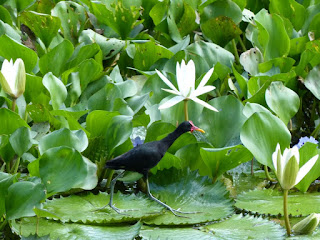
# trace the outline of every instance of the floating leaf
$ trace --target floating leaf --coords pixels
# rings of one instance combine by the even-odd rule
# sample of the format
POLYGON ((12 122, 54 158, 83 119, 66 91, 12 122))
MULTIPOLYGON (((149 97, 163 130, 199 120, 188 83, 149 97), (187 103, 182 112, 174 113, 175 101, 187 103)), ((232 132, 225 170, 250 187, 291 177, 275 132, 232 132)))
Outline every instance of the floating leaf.
POLYGON ((214 184, 206 177, 199 176, 196 172, 192 172, 189 170, 177 170, 173 168, 169 170, 164 170, 151 177, 150 178, 150 190, 153 195, 173 208, 183 211, 192 212, 197 211, 200 213, 190 214, 186 214, 187 218, 177 217, 168 211, 164 214, 149 220, 145 220, 146 224, 165 225, 179 225, 192 224, 217 220, 226 217, 232 213, 232 204, 230 200, 225 198, 226 190, 219 181, 214 184), (187 188, 184 186, 190 186, 187 188))
POLYGON ((50 235, 50 239, 55 240, 69 240, 74 238, 81 239, 102 240, 100 239, 111 240, 133 239, 137 235, 138 235, 141 224, 139 222, 133 225, 123 226, 104 226, 86 225, 73 223, 71 224, 63 223, 41 219, 40 219, 38 224, 36 218, 24 218, 21 222, 13 224, 15 231, 21 235, 25 237, 36 233, 36 226, 39 225, 38 236, 43 236, 50 235))
POLYGON ((168 240, 166 239, 175 240, 182 240, 180 239, 189 240, 199 239, 204 240, 212 240, 215 236, 211 233, 204 232, 191 228, 186 228, 181 227, 177 228, 169 227, 171 228, 161 227, 159 228, 151 227, 143 225, 140 231, 139 236, 141 236, 143 240, 150 240, 154 239, 161 240, 168 240))
POLYGON ((109 195, 106 193, 99 193, 97 196, 91 193, 82 196, 74 195, 67 197, 62 197, 58 199, 48 200, 44 205, 44 209, 60 217, 62 222, 75 222, 87 224, 95 224, 123 222, 130 222, 143 218, 149 218, 161 214, 162 207, 155 202, 148 199, 146 195, 141 193, 136 195, 133 194, 129 195, 118 192, 113 195, 113 205, 121 209, 134 209, 131 211, 124 212, 127 214, 120 214, 111 209, 108 204, 109 200, 109 195), (103 209, 99 208, 106 207, 103 209))
POLYGON ((220 239, 231 239, 235 240, 250 239, 276 239, 280 240, 284 239, 285 235, 285 229, 278 224, 274 222, 260 217, 258 218, 251 216, 233 215, 232 217, 224 221, 217 223, 211 224, 204 227, 214 233, 214 236, 220 239))
MULTIPOLYGON (((283 193, 277 190, 267 189, 262 190, 255 190, 243 193, 238 195, 235 207, 254 213, 265 214, 270 214, 275 216, 283 213, 283 193)), ((320 211, 320 202, 319 193, 290 193, 288 196, 288 214, 294 216, 306 216, 312 213, 320 211)))

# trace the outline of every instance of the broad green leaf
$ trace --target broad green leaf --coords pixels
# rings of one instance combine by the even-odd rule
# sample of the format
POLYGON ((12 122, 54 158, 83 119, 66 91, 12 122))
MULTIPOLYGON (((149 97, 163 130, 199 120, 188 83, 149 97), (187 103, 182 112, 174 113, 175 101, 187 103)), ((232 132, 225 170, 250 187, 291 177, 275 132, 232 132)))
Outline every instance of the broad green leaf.
POLYGON ((190 227, 179 227, 174 228, 170 227, 164 227, 158 228, 143 225, 140 231, 139 236, 144 240, 152 240, 150 239, 164 240, 168 239, 175 240, 182 240, 180 239, 189 240, 199 239, 204 240, 212 240, 215 236, 211 233, 204 232, 194 229, 190 227))
MULTIPOLYGON (((319 157, 315 164, 311 169, 305 176, 295 187, 299 189, 302 192, 306 192, 308 189, 311 183, 315 180, 320 176, 320 170, 319 172, 320 166, 320 164, 319 157)), ((320 151, 317 148, 317 144, 307 142, 299 149, 300 157, 300 163, 299 161, 300 168, 308 161, 313 157, 318 154, 320 155, 320 151)))
MULTIPOLYGON (((277 190, 269 189, 264 189, 262 190, 255 190, 243 193, 238 196, 235 206, 239 208, 252 213, 265 214, 269 214, 275 216, 279 215, 283 215, 283 193, 277 190)), ((312 213, 320 211, 319 199, 319 193, 301 193, 290 193, 288 196, 288 214, 294 216, 306 216, 312 213)))
POLYGON ((266 91, 265 95, 266 101, 271 110, 278 115, 280 119, 287 125, 292 117, 298 112, 300 105, 300 99, 297 93, 283 85, 283 83, 278 81, 276 82, 272 82, 266 91), (283 107, 286 106, 285 108, 283 107))
POLYGON ((45 189, 43 184, 28 182, 23 182, 18 182, 11 185, 8 189, 8 193, 6 197, 5 196, 6 202, 6 216, 8 220, 17 219, 23 217, 30 216, 34 216, 35 214, 33 210, 34 207, 40 207, 40 202, 45 199, 45 189))
POLYGON ((18 156, 19 157, 20 157, 32 147, 32 145, 37 143, 37 141, 33 140, 34 134, 32 134, 29 128, 25 127, 20 127, 22 128, 19 128, 11 135, 9 140, 12 147, 18 156))
MULTIPOLYGON (((12 20, 11 16, 9 12, 4 6, 0 5, 0 19, 5 23, 10 24, 8 25, 12 26, 12 20)), ((1 0, 0 3, 1 5, 1 0)), ((7 0, 3 0, 5 1, 7 0)))
POLYGON ((295 60, 291 58, 285 57, 281 57, 279 58, 275 58, 273 59, 259 64, 258 68, 261 73, 265 73, 271 70, 272 72, 272 68, 278 68, 282 74, 290 71, 295 62, 295 60))
POLYGON ((160 59, 165 58, 170 59, 173 55, 173 53, 169 50, 163 46, 157 44, 153 42, 149 41, 150 42, 142 43, 137 43, 135 44, 136 50, 133 62, 134 63, 134 67, 140 70, 149 70, 152 65, 157 61, 160 59))
POLYGON ((44 94, 45 87, 43 86, 42 82, 42 78, 34 75, 27 74, 26 77, 26 83, 24 95, 26 102, 28 103, 32 102, 34 104, 40 103, 44 104, 45 103, 49 103, 50 98, 44 94))
MULTIPOLYGON (((219 1, 215 1, 208 5, 204 8, 203 9, 201 13, 201 21, 202 23, 214 18, 221 16, 225 16, 232 19, 234 23, 238 24, 241 22, 242 16, 242 12, 238 5, 234 2, 230 0, 217 0, 219 1)), ((210 3, 210 1, 207 2, 210 3)))
POLYGON ((320 68, 318 67, 314 67, 308 74, 306 78, 305 79, 304 83, 306 87, 307 88, 311 91, 316 98, 320 100, 320 80, 319 82, 320 74, 320 68))
POLYGON ((69 129, 63 128, 58 130, 57 130, 50 133, 46 135, 42 138, 41 139, 39 143, 39 150, 41 155, 46 151, 51 148, 62 146, 73 148, 80 152, 84 151, 88 145, 88 139, 84 131, 80 130, 76 131, 70 131, 69 129))
POLYGON ((18 181, 18 177, 16 173, 16 175, 12 175, 2 172, 0 172, 0 193, 2 197, 0 199, 0 213, 2 217, 4 215, 6 210, 5 203, 5 196, 7 195, 8 189, 12 184, 18 181))
POLYGON ((273 221, 266 219, 261 217, 257 218, 253 216, 233 215, 232 217, 224 221, 218 223, 214 223, 206 226, 205 227, 208 231, 213 232, 215 237, 219 239, 232 239, 236 240, 247 239, 276 239, 280 240, 284 239, 285 235, 285 229, 281 226, 273 221))
POLYGON ((313 21, 318 19, 320 15, 319 14, 320 6, 319 1, 317 4, 311 5, 306 9, 306 18, 304 22, 303 26, 301 30, 303 35, 306 35, 310 30, 309 28, 313 21))
POLYGON ((205 22, 201 24, 201 29, 206 38, 210 39, 213 42, 219 45, 224 47, 227 44, 233 39, 240 35, 242 32, 238 27, 232 20, 232 19, 226 16, 217 16, 219 17, 212 18, 205 22), (214 29, 214 31, 211 30, 214 29))
MULTIPOLYGON (((7 135, 0 135, 0 156, 6 164, 10 164, 8 163, 14 158, 15 154, 15 152, 12 147, 9 141, 9 136, 7 135)), ((2 169, 4 167, 3 165, 2 169)))
POLYGON ((36 1, 34 0, 15 0, 16 5, 18 13, 19 12, 21 12, 22 11, 33 4, 36 1))
POLYGON ((46 54, 41 57, 39 61, 39 65, 41 73, 44 74, 51 72, 56 76, 59 77, 65 67, 65 65, 69 58, 71 57, 74 50, 73 46, 71 42, 67 40, 63 40, 60 44, 55 47, 46 54))
POLYGON ((295 38, 290 40, 290 50, 289 55, 292 56, 298 55, 302 53, 305 49, 306 44, 309 40, 310 39, 306 36, 301 37, 295 38))
MULTIPOLYGON (((0 36, 2 35, 6 35, 16 41, 20 43, 21 39, 20 35, 19 35, 15 29, 8 24, 0 20, 0 36)), ((1 12, 2 8, 1 7, 3 6, 0 6, 0 19, 2 19, 1 16, 1 12)), ((11 19, 10 15, 9 13, 10 21, 11 19)))
POLYGON ((254 19, 258 29, 258 34, 257 38, 263 49, 259 49, 263 52, 264 59, 268 61, 274 58, 286 56, 288 55, 290 48, 290 40, 286 31, 284 24, 284 22, 280 16, 276 14, 269 14, 266 9, 262 9, 258 14, 256 14, 254 19))
POLYGON ((21 58, 24 62, 25 68, 28 73, 32 71, 36 65, 38 60, 37 54, 34 51, 27 47, 14 40, 6 35, 2 35, 0 38, 0 56, 8 60, 13 59, 14 62, 17 58, 21 58))
POLYGON ((115 112, 110 112, 99 110, 95 110, 97 111, 92 111, 87 117, 86 121, 87 125, 87 128, 86 128, 90 133, 92 138, 95 137, 101 137, 105 136, 108 130, 108 127, 110 123, 112 118, 120 114, 115 112))
POLYGON ((93 43, 91 44, 85 45, 81 45, 76 48, 75 51, 72 56, 68 61, 67 66, 65 69, 69 69, 74 67, 81 63, 82 62, 87 59, 94 58, 95 55, 98 54, 98 53, 100 49, 99 45, 97 43, 93 43))
POLYGON ((211 68, 219 62, 222 64, 231 68, 232 62, 234 62, 234 58, 233 54, 216 44, 203 41, 198 41, 194 43, 189 45, 186 50, 192 55, 194 55, 192 54, 198 55, 206 61, 208 65, 209 69, 211 68))
POLYGON ((201 176, 209 176, 210 174, 210 170, 205 163, 202 158, 200 153, 200 149, 203 147, 210 147, 210 145, 209 144, 201 143, 197 143, 193 144, 190 144, 186 145, 178 150, 175 155, 182 160, 183 167, 187 167, 191 169, 192 171, 197 170, 201 176))
POLYGON ((266 108, 261 105, 260 104, 247 102, 243 110, 243 114, 248 118, 254 114, 254 113, 259 112, 265 112, 270 113, 270 111, 266 108))
POLYGON ((181 159, 180 159, 174 155, 168 152, 167 151, 159 163, 149 171, 153 174, 155 174, 160 170, 169 169, 173 167, 177 169, 181 169, 182 167, 182 163, 181 159))
POLYGON ((256 48, 252 48, 244 52, 240 55, 240 62, 241 64, 247 72, 254 76, 258 75, 259 73, 259 67, 258 69, 259 64, 263 62, 264 61, 263 58, 262 54, 259 49, 255 47, 256 48))
POLYGON ((139 232, 141 225, 139 222, 133 225, 121 226, 107 226, 87 225, 75 223, 63 223, 55 221, 51 221, 41 218, 39 221, 35 218, 24 218, 21 223, 17 224, 13 224, 15 231, 25 237, 31 234, 36 234, 36 226, 39 225, 40 227, 36 235, 45 237, 46 235, 50 235, 50 240, 68 240, 76 238, 77 239, 81 239, 102 240, 100 239, 111 240, 133 239, 139 232))
POLYGON ((59 1, 51 11, 52 15, 53 16, 57 17, 60 19, 62 28, 62 32, 65 38, 69 40, 73 43, 76 43, 78 40, 78 38, 83 30, 84 30, 87 19, 85 8, 79 4, 73 1, 59 1))
POLYGON ((210 176, 214 181, 223 174, 229 170, 236 167, 242 163, 246 162, 251 160, 253 156, 245 147, 241 145, 236 146, 221 148, 204 148, 200 149, 200 153, 203 160, 210 172, 210 176))
POLYGON ((121 39, 127 39, 129 35, 132 30, 137 24, 137 20, 139 17, 139 9, 134 6, 130 6, 130 8, 125 7, 121 1, 113 3, 115 4, 108 7, 102 3, 92 3, 93 12, 98 20, 102 23, 112 28, 116 32, 120 35, 121 39))
POLYGON ((157 203, 148 199, 147 195, 142 193, 134 194, 123 194, 119 191, 113 195, 113 205, 121 209, 133 209, 135 210, 125 212, 127 214, 119 214, 109 207, 108 203, 110 198, 109 194, 102 192, 96 195, 90 193, 82 196, 76 195, 72 195, 68 197, 55 198, 46 202, 43 208, 60 217, 61 221, 66 222, 80 222, 84 224, 101 224, 123 222, 130 222, 141 219, 148 218, 161 214, 163 208, 157 203), (106 208, 101 209, 102 207, 106 208))
POLYGON ((113 57, 121 51, 124 47, 126 43, 125 41, 114 38, 107 38, 97 33, 90 29, 86 30, 84 30, 81 34, 79 38, 79 43, 91 44, 96 43, 99 45, 102 51, 103 55, 103 59, 108 59, 113 57))
POLYGON ((143 94, 145 95, 137 96, 137 95, 132 97, 127 100, 126 100, 131 109, 135 112, 133 113, 136 114, 146 103, 149 99, 149 94, 143 94))
POLYGON ((129 79, 125 81, 120 83, 116 83, 116 85, 120 90, 122 94, 122 98, 132 97, 136 95, 138 90, 136 85, 134 81, 129 79))
POLYGON ((306 16, 306 11, 304 7, 296 1, 294 0, 271 0, 270 3, 270 13, 273 14, 275 13, 280 15, 290 20, 294 27, 296 31, 299 31, 302 27, 304 23, 306 16))
POLYGON ((48 48, 53 38, 56 36, 61 25, 60 19, 57 17, 32 11, 24 11, 20 16, 20 21, 24 24, 29 27, 36 36, 41 39, 41 40, 47 48, 48 48))
POLYGON ((0 131, 0 135, 7 134, 11 134, 17 129, 21 127, 28 127, 29 129, 29 126, 25 121, 21 119, 19 115, 14 112, 11 111, 11 110, 4 108, 0 108, 0 114, 1 124, 0 131))
MULTIPOLYGON (((52 115, 54 119, 60 116, 64 118, 67 122, 64 122, 64 125, 71 130, 83 130, 86 134, 90 135, 89 134, 80 124, 79 121, 78 121, 81 116, 85 115, 88 111, 89 110, 79 111, 80 112, 73 111, 70 109, 72 111, 64 110, 54 110, 50 111, 50 115, 52 115)), ((50 121, 51 123, 51 118, 50 121)), ((60 117, 59 119, 61 119, 60 117)))
POLYGON ((174 209, 180 209, 180 211, 192 212, 197 211, 200 213, 190 214, 184 214, 188 218, 176 217, 170 211, 166 211, 164 214, 149 220, 144 220, 147 224, 162 225, 184 225, 219 220, 229 215, 233 212, 230 200, 225 197, 227 192, 224 186, 219 182, 214 184, 206 177, 199 176, 196 172, 192 172, 189 170, 177 170, 173 168, 169 170, 164 170, 151 177, 150 178, 150 189, 151 193, 174 209))
POLYGON ((214 112, 208 109, 204 108, 202 113, 199 118, 198 122, 202 124, 200 127, 206 131, 205 135, 209 142, 215 147, 219 148, 227 146, 238 145, 240 141, 239 137, 241 128, 246 119, 246 118, 242 113, 243 109, 243 105, 239 100, 234 97, 229 95, 216 98, 210 101, 208 103, 220 111, 218 112, 214 112))
POLYGON ((289 147, 291 139, 291 135, 286 126, 281 120, 270 113, 264 112, 256 112, 243 124, 240 135, 241 140, 244 145, 254 156, 261 164, 266 165, 273 168, 272 155, 276 148, 276 145, 279 143, 282 149, 289 147))
POLYGON ((53 109, 59 109, 66 98, 67 96, 67 91, 65 86, 62 82, 61 80, 56 77, 50 72, 51 73, 47 73, 43 78, 43 84, 50 93, 53 109))
POLYGON ((104 137, 106 146, 111 150, 125 142, 130 136, 132 131, 132 117, 128 116, 121 115, 113 117, 108 125, 108 131, 107 131, 105 136, 104 137))
MULTIPOLYGON (((95 183, 97 183, 97 176, 92 174, 88 167, 88 161, 84 160, 84 158, 77 150, 67 147, 63 146, 61 147, 51 148, 44 153, 39 159, 39 166, 40 176, 42 180, 46 187, 48 194, 53 194, 59 192, 67 191, 72 188, 76 188, 80 185, 83 185, 87 179, 89 173, 90 173, 90 177, 95 180, 95 183)), ((90 187, 88 190, 94 188, 96 184, 90 187)), ((89 163, 93 164, 92 162, 89 163)))

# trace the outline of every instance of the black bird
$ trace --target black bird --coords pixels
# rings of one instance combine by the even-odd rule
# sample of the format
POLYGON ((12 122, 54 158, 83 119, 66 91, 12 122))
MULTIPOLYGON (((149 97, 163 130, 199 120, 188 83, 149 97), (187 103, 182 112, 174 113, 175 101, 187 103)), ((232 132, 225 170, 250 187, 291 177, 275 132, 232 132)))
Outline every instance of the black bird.
MULTIPOLYGON (((190 121, 185 121, 178 126, 175 131, 174 131, 161 140, 157 141, 150 142, 140 145, 121 155, 111 160, 106 163, 105 168, 115 169, 116 170, 120 169, 137 172, 142 174, 146 181, 147 189, 147 193, 150 198, 170 210, 173 214, 177 216, 182 216, 175 213, 175 212, 184 213, 192 213, 190 212, 182 212, 174 209, 159 200, 153 196, 150 192, 148 178, 148 173, 150 169, 157 165, 162 158, 165 154, 168 149, 174 142, 179 136, 186 132, 193 132, 194 130, 199 131, 204 133, 204 130, 197 127, 190 121)), ((121 210, 112 205, 113 196, 114 188, 116 182, 118 178, 122 177, 125 171, 123 171, 112 180, 110 188, 110 200, 108 205, 118 213, 126 210, 121 210)))

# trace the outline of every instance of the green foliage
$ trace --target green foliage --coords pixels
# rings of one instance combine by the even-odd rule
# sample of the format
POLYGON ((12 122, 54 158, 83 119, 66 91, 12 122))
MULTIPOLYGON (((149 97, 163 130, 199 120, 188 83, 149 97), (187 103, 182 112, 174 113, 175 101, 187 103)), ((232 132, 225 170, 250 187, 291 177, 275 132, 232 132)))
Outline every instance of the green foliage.
MULTIPOLYGON (((6 235, 11 230, 24 239, 40 239, 35 235, 37 218, 23 218, 37 214, 39 237, 58 239, 106 239, 159 239, 255 238, 284 238, 282 228, 266 220, 238 215, 222 220, 233 213, 231 198, 236 198, 238 208, 249 211, 275 215, 282 212, 281 204, 282 194, 276 190, 250 190, 270 187, 260 171, 254 171, 255 176, 248 175, 250 166, 246 162, 255 157, 253 171, 266 165, 273 170, 272 155, 278 142, 283 148, 295 145, 301 136, 312 136, 319 141, 319 118, 320 10, 320 1, 268 0, 259 1, 249 0, 179 0, 175 1, 141 0, 62 1, 56 0, 0 0, 0 67, 5 60, 21 58, 24 62, 27 74, 24 95, 15 100, 0 87, 0 232, 6 235), (114 203, 120 208, 127 209, 134 208, 140 211, 129 211, 127 215, 119 215, 108 207, 103 210, 94 210, 107 204, 109 196, 105 193, 95 194, 111 182, 112 172, 104 168, 105 162, 131 149, 134 138, 138 136, 148 142, 162 139, 185 119, 183 101, 170 108, 158 110, 159 106, 174 96, 162 90, 167 87, 154 70, 159 70, 177 87, 176 65, 183 60, 195 62, 196 89, 205 74, 213 67, 213 72, 206 85, 216 88, 200 98, 220 111, 213 112, 192 101, 188 101, 189 118, 197 126, 205 130, 204 134, 187 133, 178 138, 150 174, 151 192, 171 206, 186 211, 201 211, 186 218, 176 217, 141 194, 131 194, 145 188, 140 180, 138 185, 116 184, 114 203), (57 193, 67 197, 51 200, 45 199, 57 193), (146 135, 136 132, 136 127, 144 128, 146 135), (203 226, 207 221, 222 221, 203 226), (85 190, 90 190, 88 194, 79 193, 85 190), (123 221, 134 225, 121 225, 123 221)), ((319 159, 315 165, 296 187, 299 191, 311 193, 289 195, 289 212, 294 215, 311 213, 309 206, 317 206, 316 194, 311 192, 318 187, 315 181, 320 175, 319 159)), ((306 143, 300 150, 300 168, 309 159, 319 153, 318 144, 306 143)), ((183 76, 187 83, 190 76, 183 76)))

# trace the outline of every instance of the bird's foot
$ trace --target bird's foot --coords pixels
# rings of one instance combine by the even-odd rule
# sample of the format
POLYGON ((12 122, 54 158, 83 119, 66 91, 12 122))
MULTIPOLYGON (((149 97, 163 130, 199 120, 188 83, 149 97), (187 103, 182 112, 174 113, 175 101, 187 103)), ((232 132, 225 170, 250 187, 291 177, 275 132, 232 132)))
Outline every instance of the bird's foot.
POLYGON ((190 212, 184 212, 179 210, 181 209, 171 209, 174 211, 178 213, 185 214, 192 214, 203 213, 198 211, 190 212))
POLYGON ((109 206, 115 211, 119 214, 125 215, 129 215, 124 213, 125 212, 132 211, 136 211, 139 209, 120 209, 112 205, 107 205, 101 208, 96 209, 95 211, 98 211, 103 210, 107 207, 109 206))

